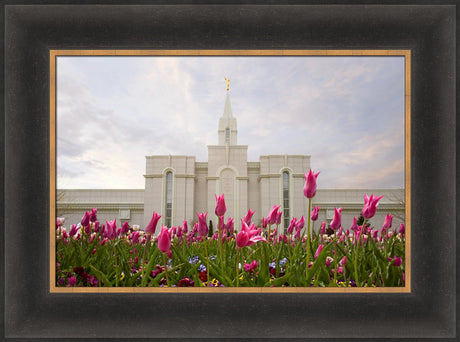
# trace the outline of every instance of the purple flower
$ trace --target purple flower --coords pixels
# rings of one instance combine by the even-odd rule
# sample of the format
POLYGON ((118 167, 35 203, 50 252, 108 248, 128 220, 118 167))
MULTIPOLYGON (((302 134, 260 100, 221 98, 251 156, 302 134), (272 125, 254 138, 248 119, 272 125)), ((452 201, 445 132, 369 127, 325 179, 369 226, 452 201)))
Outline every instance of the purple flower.
POLYGON ((158 222, 161 217, 161 215, 160 215, 155 212, 154 211, 151 219, 145 230, 146 233, 151 235, 155 234, 156 228, 158 222))
POLYGON ((374 197, 373 193, 372 195, 371 193, 370 198, 366 193, 364 196, 364 205, 362 211, 362 216, 367 219, 368 219, 372 218, 375 214, 378 207, 378 202, 383 196, 378 197, 374 197))
POLYGON ((76 285, 76 280, 77 282, 76 276, 73 276, 68 278, 68 282, 67 286, 70 287, 72 287, 76 285))
POLYGON ((216 200, 217 204, 216 202, 215 214, 219 217, 224 215, 227 209, 226 206, 224 198, 224 194, 223 194, 220 196, 215 195, 216 200))
POLYGON ((303 190, 304 192, 305 197, 309 198, 313 198, 315 196, 317 187, 316 180, 319 174, 319 172, 315 174, 310 168, 310 170, 308 174, 304 173, 305 181, 305 185, 303 190))
POLYGON ((178 284, 178 287, 193 287, 195 286, 195 282, 191 279, 187 277, 186 277, 182 279, 181 279, 178 284))
POLYGON ((341 224, 341 214, 342 208, 335 208, 335 211, 333 219, 331 222, 330 226, 333 230, 337 230, 340 228, 341 224))

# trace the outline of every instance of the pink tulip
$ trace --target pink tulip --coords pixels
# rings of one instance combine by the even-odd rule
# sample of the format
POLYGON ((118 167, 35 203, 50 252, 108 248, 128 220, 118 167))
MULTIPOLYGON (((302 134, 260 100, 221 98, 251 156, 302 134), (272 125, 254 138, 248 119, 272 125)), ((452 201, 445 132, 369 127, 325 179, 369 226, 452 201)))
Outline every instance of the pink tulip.
POLYGON ((81 226, 85 227, 89 225, 90 220, 90 216, 91 212, 88 211, 87 210, 81 220, 81 226))
POLYGON ((159 233, 157 241, 159 250, 163 253, 168 253, 171 247, 171 239, 170 232, 167 227, 166 227, 162 225, 160 235, 159 233))
POLYGON ((237 235, 235 240, 237 245, 236 248, 241 248, 252 245, 253 244, 259 241, 263 241, 266 242, 266 239, 260 235, 261 231, 261 230, 256 228, 252 225, 253 229, 249 228, 246 223, 242 220, 242 227, 240 231, 237 235))
POLYGON ((347 262, 347 258, 348 257, 344 256, 339 263, 340 263, 341 266, 345 266, 347 262))
POLYGON ((145 229, 146 234, 150 234, 151 235, 155 234, 156 228, 158 222, 161 217, 161 215, 160 215, 155 212, 153 212, 153 215, 149 223, 145 229))
POLYGON ((138 231, 136 231, 132 233, 130 237, 132 244, 136 244, 139 243, 139 238, 140 232, 138 231))
POLYGON ((280 206, 274 205, 270 211, 267 218, 269 224, 271 225, 276 223, 278 214, 278 208, 279 210, 280 206))
POLYGON ((97 208, 92 208, 89 219, 90 219, 90 222, 95 222, 97 219, 97 208))
POLYGON ((188 225, 186 220, 184 220, 183 223, 183 230, 186 235, 188 231, 188 225))
POLYGON ((322 222, 320 229, 320 234, 324 235, 326 232, 326 223, 324 222, 322 222))
POLYGON ((318 218, 318 213, 320 208, 316 206, 315 206, 311 214, 311 219, 312 221, 316 221, 318 218))
POLYGON ((94 224, 94 232, 97 232, 95 233, 99 232, 100 228, 100 224, 99 221, 95 221, 94 224))
POLYGON ((388 260, 393 263, 391 264, 395 267, 398 267, 402 265, 402 258, 395 255, 394 258, 392 258, 388 257, 388 260))
POLYGON ((405 232, 405 227, 404 223, 401 223, 399 228, 398 231, 399 233, 404 234, 405 232))
POLYGON ((325 245, 320 244, 322 245, 319 245, 314 255, 315 260, 320 254, 324 246, 325 245))
POLYGON ((225 228, 229 233, 233 233, 234 227, 234 219, 230 217, 227 219, 227 223, 225 224, 225 228))
POLYGON ((129 232, 129 225, 127 221, 125 221, 122 226, 121 233, 123 234, 127 234, 125 233, 129 232))
POLYGON ((353 222, 350 228, 350 230, 354 231, 358 228, 357 221, 357 217, 354 217, 353 220, 353 222))
POLYGON ((71 237, 75 235, 77 232, 77 225, 73 224, 71 225, 71 229, 69 233, 69 234, 71 237))
POLYGON ((296 217, 293 217, 291 221, 289 227, 288 225, 287 232, 288 234, 292 234, 294 229, 296 225, 297 220, 296 217))
POLYGON ((305 219, 303 215, 296 224, 296 229, 297 229, 301 230, 304 226, 305 222, 305 219))
POLYGON ((266 228, 268 224, 268 218, 263 218, 262 221, 262 228, 266 228))
POLYGON ((372 237, 375 241, 377 239, 378 235, 378 230, 374 230, 372 233, 372 237))
POLYGON ((215 212, 216 216, 220 216, 219 217, 224 215, 226 211, 226 206, 224 198, 224 194, 223 194, 220 196, 215 195, 216 201, 217 202, 216 205, 215 212))
POLYGON ((248 245, 249 240, 249 236, 247 232, 243 230, 241 230, 237 235, 235 239, 237 247, 238 248, 242 248, 248 245))
POLYGON ((307 176, 306 172, 304 175, 305 179, 305 185, 303 190, 304 192, 305 197, 309 198, 313 198, 315 196, 317 187, 316 180, 319 174, 319 171, 316 175, 310 168, 310 170, 307 176))
POLYGON ((250 272, 252 272, 256 267, 257 269, 258 264, 256 260, 254 260, 250 263, 252 264, 246 264, 245 262, 244 267, 245 271, 250 272))
POLYGON ((335 208, 335 211, 333 219, 331 222, 330 227, 334 230, 336 230, 340 228, 341 224, 341 214, 342 208, 335 208))
POLYGON ((65 221, 65 218, 63 217, 57 217, 56 220, 56 227, 59 227, 63 225, 65 221))
POLYGON ((294 239, 300 239, 301 236, 300 235, 301 231, 302 230, 296 227, 296 231, 294 237, 294 239))
POLYGON ((391 228, 392 224, 392 220, 394 216, 389 214, 387 214, 384 221, 382 228, 391 228))
POLYGON ((207 213, 200 213, 202 214, 197 214, 198 216, 199 221, 198 224, 198 234, 201 236, 207 236, 209 231, 208 224, 207 226, 206 219, 207 213))
POLYGON ((248 226, 250 225, 251 221, 252 218, 255 212, 250 209, 249 209, 247 214, 246 215, 243 219, 248 226))
POLYGON ((373 193, 372 195, 371 193, 370 198, 366 193, 364 196, 364 205, 361 213, 364 218, 368 219, 372 218, 375 214, 378 207, 378 202, 383 196, 378 197, 374 197, 373 193))
POLYGON ((117 234, 117 230, 116 219, 111 221, 106 221, 107 226, 107 230, 105 232, 105 237, 106 237, 112 240, 112 239, 116 238, 117 234))
POLYGON ((279 225, 281 223, 282 211, 278 211, 280 212, 277 212, 276 220, 276 224, 279 225))

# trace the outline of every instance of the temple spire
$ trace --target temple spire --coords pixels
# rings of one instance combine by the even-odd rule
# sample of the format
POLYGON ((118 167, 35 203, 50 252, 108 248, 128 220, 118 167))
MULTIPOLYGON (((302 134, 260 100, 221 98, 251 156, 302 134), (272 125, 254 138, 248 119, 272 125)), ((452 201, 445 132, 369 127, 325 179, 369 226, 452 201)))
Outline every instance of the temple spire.
POLYGON ((225 78, 227 85, 226 99, 225 100, 224 111, 222 115, 219 120, 219 126, 218 130, 219 140, 219 145, 237 145, 237 125, 236 118, 233 117, 232 111, 229 94, 229 78, 225 78))

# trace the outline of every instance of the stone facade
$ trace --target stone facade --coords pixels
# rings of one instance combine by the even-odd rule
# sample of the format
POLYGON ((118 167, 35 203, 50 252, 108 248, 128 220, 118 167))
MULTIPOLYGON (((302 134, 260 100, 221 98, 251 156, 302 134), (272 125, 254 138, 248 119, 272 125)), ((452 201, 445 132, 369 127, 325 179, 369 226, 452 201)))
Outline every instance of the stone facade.
MULTIPOLYGON (((100 219, 114 219, 144 226, 149 222, 154 211, 162 215, 160 223, 169 226, 179 226, 186 220, 190 223, 197 221, 197 213, 206 212, 216 228, 217 218, 214 213, 216 201, 215 195, 224 194, 227 207, 226 217, 234 217, 236 229, 240 228, 240 220, 247 212, 249 208, 255 211, 253 222, 261 225, 262 218, 267 215, 273 205, 280 205, 283 212, 283 226, 287 225, 293 216, 299 218, 306 214, 308 201, 303 195, 304 175, 310 168, 310 155, 261 155, 258 162, 249 162, 247 157, 248 145, 237 145, 237 121, 232 114, 230 100, 227 92, 224 112, 218 123, 218 145, 208 145, 208 162, 196 162, 195 156, 146 156, 145 190, 61 190, 61 199, 58 195, 57 210, 58 216, 65 216, 68 223, 78 223, 84 211, 97 206, 100 219)), ((394 225, 404 220, 404 189, 319 189, 311 204, 320 207, 319 222, 332 220, 335 207, 342 207, 342 221, 344 227, 350 226, 354 216, 359 216, 363 203, 363 195, 372 193, 385 196, 380 203, 378 215, 370 221, 377 227, 383 223, 385 213, 395 214, 394 225)))

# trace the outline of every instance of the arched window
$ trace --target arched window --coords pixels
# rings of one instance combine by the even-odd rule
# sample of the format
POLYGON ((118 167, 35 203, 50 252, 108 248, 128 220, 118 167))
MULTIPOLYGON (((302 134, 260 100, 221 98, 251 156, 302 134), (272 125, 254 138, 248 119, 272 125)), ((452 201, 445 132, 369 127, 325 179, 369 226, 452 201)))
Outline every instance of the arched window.
POLYGON ((225 140, 226 144, 229 144, 230 142, 230 129, 228 128, 226 128, 225 133, 225 140))
POLYGON ((289 174, 286 170, 283 173, 283 212, 284 224, 284 228, 287 229, 290 223, 290 207, 289 196, 290 198, 289 189, 289 174))
POLYGON ((166 175, 166 181, 165 202, 165 224, 167 227, 171 227, 172 221, 172 199, 173 175, 171 171, 168 171, 166 175))

